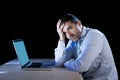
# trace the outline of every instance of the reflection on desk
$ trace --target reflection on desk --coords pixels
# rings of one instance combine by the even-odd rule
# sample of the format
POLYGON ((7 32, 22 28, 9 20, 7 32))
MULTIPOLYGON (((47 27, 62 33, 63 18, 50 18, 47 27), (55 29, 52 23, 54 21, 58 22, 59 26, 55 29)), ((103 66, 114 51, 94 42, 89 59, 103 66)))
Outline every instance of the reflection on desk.
MULTIPOLYGON (((19 61, 16 59, 11 61, 10 61, 0 66, 0 80, 9 80, 7 79, 12 80, 83 80, 82 75, 77 72, 70 70, 66 68, 55 67, 52 71, 24 71, 21 69, 19 61)), ((35 62, 40 61, 41 61, 41 59, 31 59, 31 61, 37 61, 35 62)), ((49 60, 48 58, 47 60, 49 60)))

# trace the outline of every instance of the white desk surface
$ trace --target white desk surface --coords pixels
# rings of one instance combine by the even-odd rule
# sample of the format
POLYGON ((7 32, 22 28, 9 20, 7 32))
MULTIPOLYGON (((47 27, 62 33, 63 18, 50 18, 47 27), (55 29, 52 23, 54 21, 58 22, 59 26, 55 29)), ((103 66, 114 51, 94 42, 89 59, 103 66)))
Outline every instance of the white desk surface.
MULTIPOLYGON (((0 80, 83 80, 83 79, 80 73, 76 72, 66 68, 59 68, 61 67, 57 68, 59 67, 53 69, 52 71, 24 71, 21 69, 19 61, 16 59, 11 61, 10 61, 0 66, 0 80)), ((35 59, 31 59, 31 61, 39 61, 41 60, 35 59)), ((50 60, 52 59, 47 59, 50 60)))

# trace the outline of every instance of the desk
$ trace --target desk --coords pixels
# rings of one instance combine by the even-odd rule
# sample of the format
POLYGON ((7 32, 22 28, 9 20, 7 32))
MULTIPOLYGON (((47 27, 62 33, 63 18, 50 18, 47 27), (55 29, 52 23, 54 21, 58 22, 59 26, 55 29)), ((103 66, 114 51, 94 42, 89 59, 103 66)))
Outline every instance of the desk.
MULTIPOLYGON (((83 80, 81 75, 77 72, 64 68, 56 67, 52 70, 54 71, 24 71, 21 69, 19 61, 16 59, 11 61, 10 61, 0 66, 0 80, 83 80)), ((31 59, 31 61, 41 61, 38 59, 31 59)))

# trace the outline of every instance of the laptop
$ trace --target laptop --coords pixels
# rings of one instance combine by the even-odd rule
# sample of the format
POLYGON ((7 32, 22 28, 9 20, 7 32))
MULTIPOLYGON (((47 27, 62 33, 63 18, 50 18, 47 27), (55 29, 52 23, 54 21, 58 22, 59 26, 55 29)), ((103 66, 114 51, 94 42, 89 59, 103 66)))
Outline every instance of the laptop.
POLYGON ((31 70, 29 71, 33 70, 37 71, 42 70, 48 70, 46 71, 50 70, 54 70, 53 69, 55 66, 55 61, 54 60, 44 61, 36 62, 32 62, 28 56, 27 50, 26 49, 25 44, 23 39, 16 39, 12 40, 13 45, 19 61, 20 63, 20 67, 21 65, 22 70, 27 70, 27 71, 31 70))

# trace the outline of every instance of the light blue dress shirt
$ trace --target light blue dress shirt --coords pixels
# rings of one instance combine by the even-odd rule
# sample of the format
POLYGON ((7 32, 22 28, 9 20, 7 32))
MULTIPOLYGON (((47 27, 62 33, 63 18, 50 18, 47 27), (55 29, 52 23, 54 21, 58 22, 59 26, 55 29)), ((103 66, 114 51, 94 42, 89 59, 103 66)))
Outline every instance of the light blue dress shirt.
POLYGON ((69 41, 67 45, 65 47, 65 43, 61 41, 58 41, 58 45, 56 49, 55 47, 55 56, 56 66, 64 66, 70 69, 80 72, 83 76, 84 80, 118 80, 118 76, 117 71, 114 60, 111 49, 109 45, 108 41, 103 33, 96 29, 88 28, 84 26, 83 31, 81 37, 78 41, 74 42, 75 41, 69 41))

